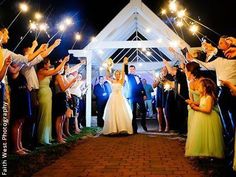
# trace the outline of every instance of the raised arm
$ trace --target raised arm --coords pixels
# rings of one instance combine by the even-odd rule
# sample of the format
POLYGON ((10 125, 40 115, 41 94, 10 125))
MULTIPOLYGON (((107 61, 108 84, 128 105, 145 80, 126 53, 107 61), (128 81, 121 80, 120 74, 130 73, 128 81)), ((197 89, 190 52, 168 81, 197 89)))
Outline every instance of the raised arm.
POLYGON ((215 70, 215 67, 217 63, 217 61, 219 57, 214 60, 215 61, 207 62, 203 62, 194 58, 193 57, 189 52, 188 52, 186 57, 188 61, 192 62, 196 62, 197 63, 203 68, 209 70, 215 70))
POLYGON ((177 59, 182 63, 186 62, 185 61, 185 57, 181 54, 177 52, 171 47, 169 47, 169 50, 175 57, 177 59))
POLYGON ((56 81, 57 81, 62 91, 64 92, 69 88, 73 85, 72 84, 76 82, 76 78, 72 79, 69 83, 66 83, 63 79, 61 75, 57 75, 56 77, 56 81))
POLYGON ((31 54, 33 54, 35 50, 38 45, 38 43, 35 39, 32 43, 32 45, 29 49, 28 53, 31 54))
POLYGON ((29 62, 36 58, 36 57, 47 49, 47 44, 42 44, 38 50, 37 50, 33 53, 28 55, 28 57, 27 57, 29 62))
POLYGON ((77 72, 79 68, 87 62, 84 60, 82 60, 81 63, 77 64, 76 65, 72 67, 67 69, 65 72, 65 74, 69 74, 75 72, 76 70, 77 72))
POLYGON ((43 52, 40 54, 42 57, 43 58, 47 57, 54 49, 60 45, 61 41, 61 39, 57 39, 56 41, 55 39, 55 42, 43 52))
POLYGON ((55 68, 56 69, 48 70, 40 70, 39 73, 40 75, 47 76, 51 76, 56 74, 64 67, 65 63, 69 61, 69 56, 66 56, 60 64, 60 65, 55 68))
POLYGON ((128 66, 128 59, 126 56, 123 61, 121 73, 121 79, 120 83, 123 85, 125 81, 125 66, 128 66))
POLYGON ((174 75, 176 75, 177 71, 176 69, 170 66, 169 62, 168 62, 164 59, 163 58, 163 62, 167 69, 169 74, 174 75))

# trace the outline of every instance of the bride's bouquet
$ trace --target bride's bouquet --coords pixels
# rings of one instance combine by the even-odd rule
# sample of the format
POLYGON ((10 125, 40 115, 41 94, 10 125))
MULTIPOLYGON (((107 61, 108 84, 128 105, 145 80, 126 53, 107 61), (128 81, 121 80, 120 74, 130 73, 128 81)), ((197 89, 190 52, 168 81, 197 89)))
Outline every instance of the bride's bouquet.
POLYGON ((105 67, 111 74, 111 70, 114 65, 113 60, 110 58, 109 58, 103 63, 103 67, 105 67))

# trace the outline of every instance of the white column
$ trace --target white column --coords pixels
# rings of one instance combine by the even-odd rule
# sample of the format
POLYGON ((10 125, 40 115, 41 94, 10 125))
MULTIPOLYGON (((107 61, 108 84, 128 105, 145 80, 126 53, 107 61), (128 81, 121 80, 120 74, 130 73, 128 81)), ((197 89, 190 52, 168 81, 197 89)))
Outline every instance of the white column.
POLYGON ((93 51, 89 51, 89 52, 86 57, 87 58, 86 73, 86 81, 88 88, 86 96, 86 127, 91 127, 91 121, 92 117, 91 113, 92 101, 92 95, 91 90, 92 90, 91 86, 92 74, 92 54, 91 52, 93 51))

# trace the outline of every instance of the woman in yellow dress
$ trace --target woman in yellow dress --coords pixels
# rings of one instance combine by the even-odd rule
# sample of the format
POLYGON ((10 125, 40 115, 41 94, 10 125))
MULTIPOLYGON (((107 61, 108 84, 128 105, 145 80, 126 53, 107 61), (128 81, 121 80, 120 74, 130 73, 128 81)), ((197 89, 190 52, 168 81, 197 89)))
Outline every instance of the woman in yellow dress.
POLYGON ((64 67, 65 63, 69 61, 69 57, 65 57, 61 64, 58 67, 54 69, 50 69, 50 60, 47 58, 42 61, 38 66, 39 71, 38 69, 37 75, 39 80, 39 91, 38 95, 39 103, 39 111, 38 115, 39 119, 38 132, 38 142, 41 144, 49 144, 52 139, 52 92, 49 86, 51 76, 56 74, 64 67))

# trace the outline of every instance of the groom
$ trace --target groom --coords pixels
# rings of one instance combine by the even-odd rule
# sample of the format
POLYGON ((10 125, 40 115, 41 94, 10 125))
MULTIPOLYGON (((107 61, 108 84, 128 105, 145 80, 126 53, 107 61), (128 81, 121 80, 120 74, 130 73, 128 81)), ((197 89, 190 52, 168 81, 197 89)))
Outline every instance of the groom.
POLYGON ((133 130, 134 133, 137 133, 137 126, 136 117, 137 103, 139 106, 139 108, 142 114, 141 124, 144 130, 147 131, 146 122, 146 110, 145 106, 144 101, 146 98, 146 94, 143 85, 139 76, 134 73, 136 73, 136 69, 134 65, 130 65, 129 68, 129 74, 128 71, 128 59, 126 56, 124 59, 125 69, 125 73, 128 79, 128 98, 130 102, 133 114, 133 118, 132 122, 133 130))

